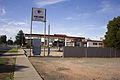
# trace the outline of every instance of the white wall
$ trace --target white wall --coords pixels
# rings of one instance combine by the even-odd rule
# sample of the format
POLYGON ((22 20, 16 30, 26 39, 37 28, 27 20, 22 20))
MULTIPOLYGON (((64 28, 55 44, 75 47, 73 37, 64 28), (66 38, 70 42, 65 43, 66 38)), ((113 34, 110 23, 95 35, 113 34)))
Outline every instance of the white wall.
POLYGON ((87 42, 87 47, 101 47, 103 46, 98 44, 102 42, 87 42), (93 45, 93 43, 97 43, 97 45, 93 45))

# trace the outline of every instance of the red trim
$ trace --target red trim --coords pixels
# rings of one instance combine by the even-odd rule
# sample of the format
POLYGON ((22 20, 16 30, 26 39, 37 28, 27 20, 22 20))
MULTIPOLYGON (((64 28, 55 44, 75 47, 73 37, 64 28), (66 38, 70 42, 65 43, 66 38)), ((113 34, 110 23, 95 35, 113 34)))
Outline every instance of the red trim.
MULTIPOLYGON (((55 34, 54 35, 50 35, 50 37, 60 37, 69 38, 73 38, 80 39, 78 38, 82 39, 86 39, 83 37, 74 37, 65 35, 55 34)), ((44 36, 44 34, 32 34, 32 37, 35 37, 33 36, 37 37, 44 36)), ((25 37, 30 37, 30 34, 25 34, 25 37)), ((47 34, 46 36, 48 36, 47 34)))
POLYGON ((82 42, 87 42, 87 39, 82 39, 82 42))

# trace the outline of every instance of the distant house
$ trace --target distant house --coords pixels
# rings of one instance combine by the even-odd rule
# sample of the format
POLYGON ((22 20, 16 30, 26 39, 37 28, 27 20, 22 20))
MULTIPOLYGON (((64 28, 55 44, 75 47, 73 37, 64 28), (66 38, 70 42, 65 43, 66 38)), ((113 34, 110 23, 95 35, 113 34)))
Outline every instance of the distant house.
POLYGON ((89 40, 91 41, 87 41, 87 47, 104 47, 103 41, 93 40, 89 40))
POLYGON ((103 41, 93 40, 88 40, 86 46, 87 47, 104 47, 103 41))
POLYGON ((97 40, 91 40, 83 39, 82 41, 84 45, 84 47, 104 47, 103 41, 97 40))

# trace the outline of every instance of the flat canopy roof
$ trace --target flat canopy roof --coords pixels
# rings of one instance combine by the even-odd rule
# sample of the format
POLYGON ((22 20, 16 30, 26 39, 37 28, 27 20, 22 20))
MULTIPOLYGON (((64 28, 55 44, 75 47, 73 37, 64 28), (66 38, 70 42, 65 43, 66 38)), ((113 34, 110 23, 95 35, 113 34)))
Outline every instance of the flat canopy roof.
POLYGON ((86 42, 102 42, 104 41, 96 40, 89 40, 86 42))
MULTIPOLYGON (((59 34, 55 34, 53 35, 49 35, 50 37, 65 38, 70 38, 81 39, 85 39, 85 37, 75 37, 64 35, 59 34)), ((29 34, 26 34, 23 36, 28 37, 43 37, 44 39, 44 35, 45 34, 31 34, 33 35, 29 34)), ((47 37, 49 36, 47 35, 45 35, 47 37)))

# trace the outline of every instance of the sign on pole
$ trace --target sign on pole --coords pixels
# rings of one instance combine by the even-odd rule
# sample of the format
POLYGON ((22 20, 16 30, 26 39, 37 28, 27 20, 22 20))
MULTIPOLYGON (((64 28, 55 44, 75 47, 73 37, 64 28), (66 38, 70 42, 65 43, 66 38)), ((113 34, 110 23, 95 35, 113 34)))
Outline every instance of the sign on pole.
POLYGON ((32 11, 32 21, 39 21, 46 22, 46 9, 40 8, 33 8, 32 11))
POLYGON ((46 9, 40 8, 32 8, 32 12, 31 21, 31 28, 30 32, 31 36, 30 41, 30 57, 31 55, 31 44, 32 40, 31 42, 32 34, 32 21, 40 21, 45 23, 44 30, 44 57, 45 55, 45 44, 46 36, 45 38, 46 32, 46 9))

